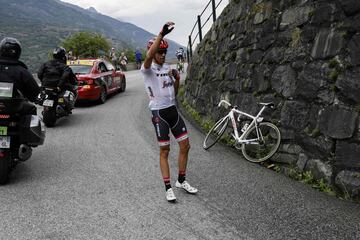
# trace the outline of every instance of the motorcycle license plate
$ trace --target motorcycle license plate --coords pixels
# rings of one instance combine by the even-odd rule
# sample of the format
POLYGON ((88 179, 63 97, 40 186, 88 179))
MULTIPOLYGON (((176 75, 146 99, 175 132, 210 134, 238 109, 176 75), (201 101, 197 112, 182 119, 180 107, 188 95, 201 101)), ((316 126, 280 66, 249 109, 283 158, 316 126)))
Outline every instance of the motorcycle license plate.
POLYGON ((11 140, 10 136, 0 136, 0 149, 5 149, 3 148, 7 149, 10 148, 10 138, 11 140))
POLYGON ((0 135, 5 136, 7 135, 7 126, 0 126, 0 135))
POLYGON ((48 100, 44 100, 43 105, 44 106, 52 107, 54 104, 54 100, 50 100, 46 99, 48 100))
POLYGON ((58 101, 60 103, 64 103, 64 98, 59 98, 58 101))

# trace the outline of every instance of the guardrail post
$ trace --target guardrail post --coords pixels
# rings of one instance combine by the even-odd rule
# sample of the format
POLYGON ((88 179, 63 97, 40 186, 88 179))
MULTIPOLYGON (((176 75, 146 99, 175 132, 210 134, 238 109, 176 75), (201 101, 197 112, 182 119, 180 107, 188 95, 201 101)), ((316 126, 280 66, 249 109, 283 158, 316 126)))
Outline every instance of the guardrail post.
POLYGON ((201 17, 202 16, 198 15, 198 21, 199 35, 199 42, 203 41, 202 40, 202 32, 201 21, 201 17))
POLYGON ((216 20, 216 5, 215 0, 212 0, 212 9, 213 15, 212 13, 213 18, 213 22, 217 21, 216 20))
POLYGON ((191 57, 187 59, 192 60, 192 46, 191 35, 189 35, 189 55, 191 57))

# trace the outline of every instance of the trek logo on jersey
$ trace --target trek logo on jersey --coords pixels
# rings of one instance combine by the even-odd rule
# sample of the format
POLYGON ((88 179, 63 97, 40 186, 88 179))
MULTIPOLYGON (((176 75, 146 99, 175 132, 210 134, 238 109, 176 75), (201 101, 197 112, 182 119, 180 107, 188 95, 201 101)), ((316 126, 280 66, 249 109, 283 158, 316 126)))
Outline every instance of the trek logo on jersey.
POLYGON ((149 92, 149 96, 152 97, 154 97, 153 91, 152 91, 151 87, 148 87, 149 92))
POLYGON ((163 87, 161 88, 167 88, 173 86, 174 83, 172 81, 168 82, 164 81, 163 83, 163 87))

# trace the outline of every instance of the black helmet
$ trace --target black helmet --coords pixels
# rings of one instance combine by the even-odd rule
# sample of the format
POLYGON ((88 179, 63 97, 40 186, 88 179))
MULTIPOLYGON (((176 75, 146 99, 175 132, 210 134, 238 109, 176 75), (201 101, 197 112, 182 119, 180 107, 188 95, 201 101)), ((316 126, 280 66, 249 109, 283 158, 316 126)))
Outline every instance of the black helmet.
POLYGON ((9 37, 5 37, 0 43, 0 55, 1 57, 5 57, 12 58, 17 60, 20 58, 21 52, 21 45, 19 41, 17 39, 9 37))
POLYGON ((66 62, 67 58, 66 57, 66 52, 65 48, 61 47, 58 47, 54 49, 53 54, 53 58, 55 59, 62 60, 66 62))

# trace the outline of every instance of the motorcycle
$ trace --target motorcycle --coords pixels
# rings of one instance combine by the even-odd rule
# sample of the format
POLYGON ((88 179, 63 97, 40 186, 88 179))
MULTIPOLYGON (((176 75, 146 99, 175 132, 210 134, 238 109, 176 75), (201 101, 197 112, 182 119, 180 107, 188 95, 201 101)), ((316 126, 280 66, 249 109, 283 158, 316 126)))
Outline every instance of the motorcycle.
POLYGON ((75 94, 68 90, 64 91, 59 91, 58 88, 42 87, 41 91, 38 97, 38 101, 43 107, 43 111, 42 113, 45 126, 49 127, 53 127, 58 119, 62 117, 67 116, 72 113, 71 109, 73 109, 75 104, 76 98, 75 94))
POLYGON ((43 144, 45 139, 45 128, 43 123, 37 115, 27 115, 19 114, 26 100, 21 98, 0 98, 0 184, 5 184, 8 180, 11 170, 20 162, 26 161, 31 157, 33 148, 43 144))

